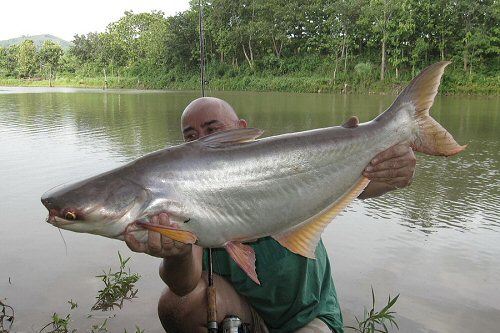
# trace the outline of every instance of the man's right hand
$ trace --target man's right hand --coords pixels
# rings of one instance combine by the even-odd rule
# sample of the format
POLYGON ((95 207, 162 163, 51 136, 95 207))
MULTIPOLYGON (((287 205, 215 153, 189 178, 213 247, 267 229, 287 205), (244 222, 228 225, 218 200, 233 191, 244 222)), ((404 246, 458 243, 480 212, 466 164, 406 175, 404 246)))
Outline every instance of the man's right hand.
MULTIPOLYGON (((165 258, 182 256, 188 254, 191 250, 191 244, 186 244, 173 240, 154 231, 148 231, 148 235, 147 242, 145 243, 138 242, 132 234, 125 234, 125 241, 127 245, 132 251, 137 252, 146 253, 153 256, 161 258, 165 258)), ((166 226, 175 226, 170 221, 167 213, 161 213, 151 218, 151 224, 158 224, 166 226)))

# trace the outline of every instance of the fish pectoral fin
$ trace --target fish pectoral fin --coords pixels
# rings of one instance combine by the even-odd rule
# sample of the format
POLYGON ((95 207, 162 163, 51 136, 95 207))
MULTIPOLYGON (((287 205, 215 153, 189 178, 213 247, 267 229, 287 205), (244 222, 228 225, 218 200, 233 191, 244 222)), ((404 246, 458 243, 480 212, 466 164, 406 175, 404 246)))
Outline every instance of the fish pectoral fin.
POLYGON ((214 133, 204 137, 197 140, 197 142, 201 143, 206 146, 214 148, 223 147, 230 145, 235 144, 253 141, 257 138, 262 135, 263 131, 259 129, 255 128, 237 128, 214 133))
POLYGON ((255 265, 256 258, 255 253, 252 247, 248 245, 244 244, 240 242, 232 241, 234 242, 228 242, 224 247, 231 257, 242 270, 246 273, 249 278, 257 284, 260 285, 260 282, 257 276, 255 265))
POLYGON ((173 240, 181 242, 187 244, 194 244, 197 240, 197 236, 193 233, 189 231, 173 228, 168 226, 153 224, 147 222, 139 221, 134 222, 140 226, 148 230, 154 231, 173 240))
POLYGON ((336 216, 346 208, 348 204, 358 197, 368 184, 369 180, 362 176, 351 188, 351 189, 335 202, 316 215, 307 220, 298 226, 272 237, 283 246, 292 252, 313 259, 315 258, 315 250, 320 239, 322 233, 326 227, 333 219, 336 216))

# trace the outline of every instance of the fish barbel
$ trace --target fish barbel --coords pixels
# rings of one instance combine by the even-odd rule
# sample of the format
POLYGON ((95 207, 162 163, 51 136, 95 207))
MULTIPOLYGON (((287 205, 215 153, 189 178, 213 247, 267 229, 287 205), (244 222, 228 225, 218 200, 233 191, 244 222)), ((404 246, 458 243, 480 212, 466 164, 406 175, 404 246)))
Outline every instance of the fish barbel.
POLYGON ((352 128, 330 127, 257 139, 263 132, 257 129, 237 129, 216 133, 192 142, 166 148, 146 155, 120 167, 84 180, 58 186, 46 192, 41 199, 49 212, 47 221, 57 227, 78 232, 90 233, 123 240, 125 233, 132 232, 138 241, 146 242, 148 229, 185 243, 195 243, 204 247, 224 247, 235 261, 255 282, 259 284, 255 268, 255 253, 247 243, 265 236, 271 236, 292 252, 312 258, 321 234, 330 221, 364 190, 369 181, 361 174, 374 156, 396 144, 405 143, 417 151, 432 155, 450 156, 463 150, 465 146, 459 145, 447 131, 429 115, 444 69, 450 62, 441 62, 430 66, 417 76, 386 111, 371 121, 352 128), (151 217, 166 212, 175 227, 149 224, 151 217))

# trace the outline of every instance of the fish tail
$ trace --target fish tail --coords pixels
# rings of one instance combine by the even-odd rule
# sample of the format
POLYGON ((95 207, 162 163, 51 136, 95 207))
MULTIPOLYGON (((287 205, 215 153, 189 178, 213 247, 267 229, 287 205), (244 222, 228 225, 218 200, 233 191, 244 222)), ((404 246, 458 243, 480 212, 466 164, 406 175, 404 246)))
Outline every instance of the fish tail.
POLYGON ((450 156, 458 153, 465 149, 466 145, 459 145, 448 131, 429 115, 429 110, 433 104, 444 70, 451 62, 443 61, 432 65, 423 70, 406 88, 399 96, 390 108, 399 109, 405 105, 410 105, 410 111, 417 124, 418 129, 416 135, 410 144, 414 150, 430 155, 443 156, 450 156))

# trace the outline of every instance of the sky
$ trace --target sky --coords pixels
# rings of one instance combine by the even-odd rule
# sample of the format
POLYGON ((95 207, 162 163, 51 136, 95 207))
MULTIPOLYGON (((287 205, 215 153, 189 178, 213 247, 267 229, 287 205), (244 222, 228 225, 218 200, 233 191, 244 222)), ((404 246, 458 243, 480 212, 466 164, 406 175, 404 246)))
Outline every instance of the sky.
POLYGON ((162 10, 166 16, 172 16, 189 8, 189 0, 9 0, 1 2, 0 9, 0 40, 4 40, 29 35, 50 34, 68 41, 72 41, 75 34, 87 34, 91 32, 104 32, 108 24, 116 21, 123 17, 125 11, 131 11, 135 13, 150 12, 154 10, 162 10))

